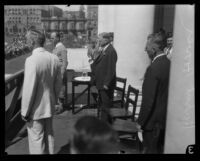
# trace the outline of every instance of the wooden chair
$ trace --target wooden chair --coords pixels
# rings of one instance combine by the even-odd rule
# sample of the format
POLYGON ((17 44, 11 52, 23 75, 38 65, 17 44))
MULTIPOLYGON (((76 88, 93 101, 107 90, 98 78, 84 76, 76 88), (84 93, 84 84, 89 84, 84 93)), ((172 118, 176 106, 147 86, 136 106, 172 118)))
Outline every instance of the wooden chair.
MULTIPOLYGON (((116 80, 116 85, 114 89, 114 93, 112 103, 113 104, 112 108, 123 108, 124 104, 125 91, 126 87, 127 78, 123 78, 117 77, 116 80), (119 84, 122 84, 120 87, 119 84)), ((98 94, 94 96, 93 94, 93 96, 95 99, 97 103, 97 115, 99 118, 100 114, 100 103, 99 99, 98 94)))
POLYGON ((128 146, 126 147, 131 146, 127 149, 122 149, 120 150, 125 151, 125 153, 130 153, 126 150, 130 149, 134 149, 136 151, 133 153, 141 153, 142 146, 141 142, 140 142, 137 134, 138 130, 136 126, 136 122, 135 121, 136 119, 135 114, 136 110, 139 91, 140 90, 136 89, 130 85, 129 84, 125 105, 124 104, 123 108, 112 108, 111 111, 110 110, 113 119, 113 123, 112 125, 114 130, 115 130, 118 132, 120 140, 120 144, 123 145, 123 142, 129 142, 129 145, 125 145, 128 146), (130 104, 134 107, 133 108, 132 112, 128 110, 128 108, 130 104))
POLYGON ((112 125, 113 129, 118 132, 119 140, 120 150, 123 151, 125 152, 123 153, 138 154, 142 153, 143 148, 142 143, 138 137, 137 132, 138 134, 138 130, 135 122, 129 119, 127 120, 119 119, 117 118, 112 125))
POLYGON ((125 93, 127 78, 123 78, 117 77, 116 80, 116 85, 114 89, 113 103, 113 107, 119 107, 117 106, 120 102, 120 107, 123 107, 124 105, 124 101, 125 93), (119 83, 122 84, 122 87, 119 86, 119 83))
POLYGON ((113 120, 117 119, 115 118, 127 119, 131 118, 134 122, 135 118, 135 114, 137 103, 139 91, 140 90, 136 89, 130 85, 129 84, 128 89, 125 105, 121 108, 112 108, 110 109, 110 113, 112 117, 113 120), (130 104, 131 104, 133 108, 132 112, 128 109, 130 104), (130 97, 134 97, 134 99, 132 98, 130 97))

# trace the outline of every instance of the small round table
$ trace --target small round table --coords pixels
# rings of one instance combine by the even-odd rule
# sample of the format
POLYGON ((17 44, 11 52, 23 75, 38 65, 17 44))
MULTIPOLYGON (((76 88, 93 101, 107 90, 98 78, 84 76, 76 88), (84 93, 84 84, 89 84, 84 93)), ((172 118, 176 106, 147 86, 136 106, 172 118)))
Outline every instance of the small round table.
POLYGON ((89 76, 84 77, 80 76, 81 77, 76 77, 72 79, 72 113, 75 114, 75 99, 77 99, 87 91, 88 91, 87 104, 86 106, 90 107, 90 95, 91 81, 91 77, 89 76), (87 85, 88 87, 84 90, 75 98, 75 87, 79 85, 87 85))

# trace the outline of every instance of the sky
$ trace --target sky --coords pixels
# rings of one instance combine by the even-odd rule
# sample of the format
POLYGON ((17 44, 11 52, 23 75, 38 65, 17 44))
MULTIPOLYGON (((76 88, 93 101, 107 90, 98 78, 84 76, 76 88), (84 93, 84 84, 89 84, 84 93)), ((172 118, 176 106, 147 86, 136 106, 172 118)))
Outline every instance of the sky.
MULTIPOLYGON (((78 11, 80 6, 81 5, 71 5, 68 7, 67 8, 67 4, 65 5, 55 5, 55 6, 60 8, 64 10, 65 12, 66 10, 73 11, 78 11)), ((85 8, 86 10, 86 5, 85 8)))

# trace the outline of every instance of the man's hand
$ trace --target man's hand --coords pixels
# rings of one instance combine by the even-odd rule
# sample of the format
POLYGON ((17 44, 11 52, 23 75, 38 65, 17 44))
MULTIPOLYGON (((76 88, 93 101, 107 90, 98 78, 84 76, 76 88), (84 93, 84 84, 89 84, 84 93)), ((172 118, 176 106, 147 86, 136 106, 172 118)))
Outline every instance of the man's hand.
POLYGON ((108 87, 105 85, 102 87, 106 90, 108 90, 108 87))
POLYGON ((138 129, 138 134, 137 132, 138 136, 138 137, 141 142, 143 142, 143 133, 142 135, 143 131, 141 128, 141 124, 140 126, 137 122, 136 124, 136 128, 138 129))
POLYGON ((94 60, 90 59, 88 60, 89 64, 92 64, 94 62, 92 61, 94 60))
POLYGON ((63 106, 61 105, 55 105, 55 113, 58 114, 62 113, 63 111, 63 106))

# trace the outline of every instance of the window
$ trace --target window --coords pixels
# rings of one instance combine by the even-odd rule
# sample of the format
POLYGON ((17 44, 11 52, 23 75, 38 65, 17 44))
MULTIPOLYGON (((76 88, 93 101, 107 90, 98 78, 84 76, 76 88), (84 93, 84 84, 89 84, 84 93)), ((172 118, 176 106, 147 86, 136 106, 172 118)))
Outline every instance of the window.
POLYGON ((12 28, 10 28, 10 32, 12 33, 12 28))
POLYGON ((26 9, 23 9, 23 14, 27 14, 26 9))

